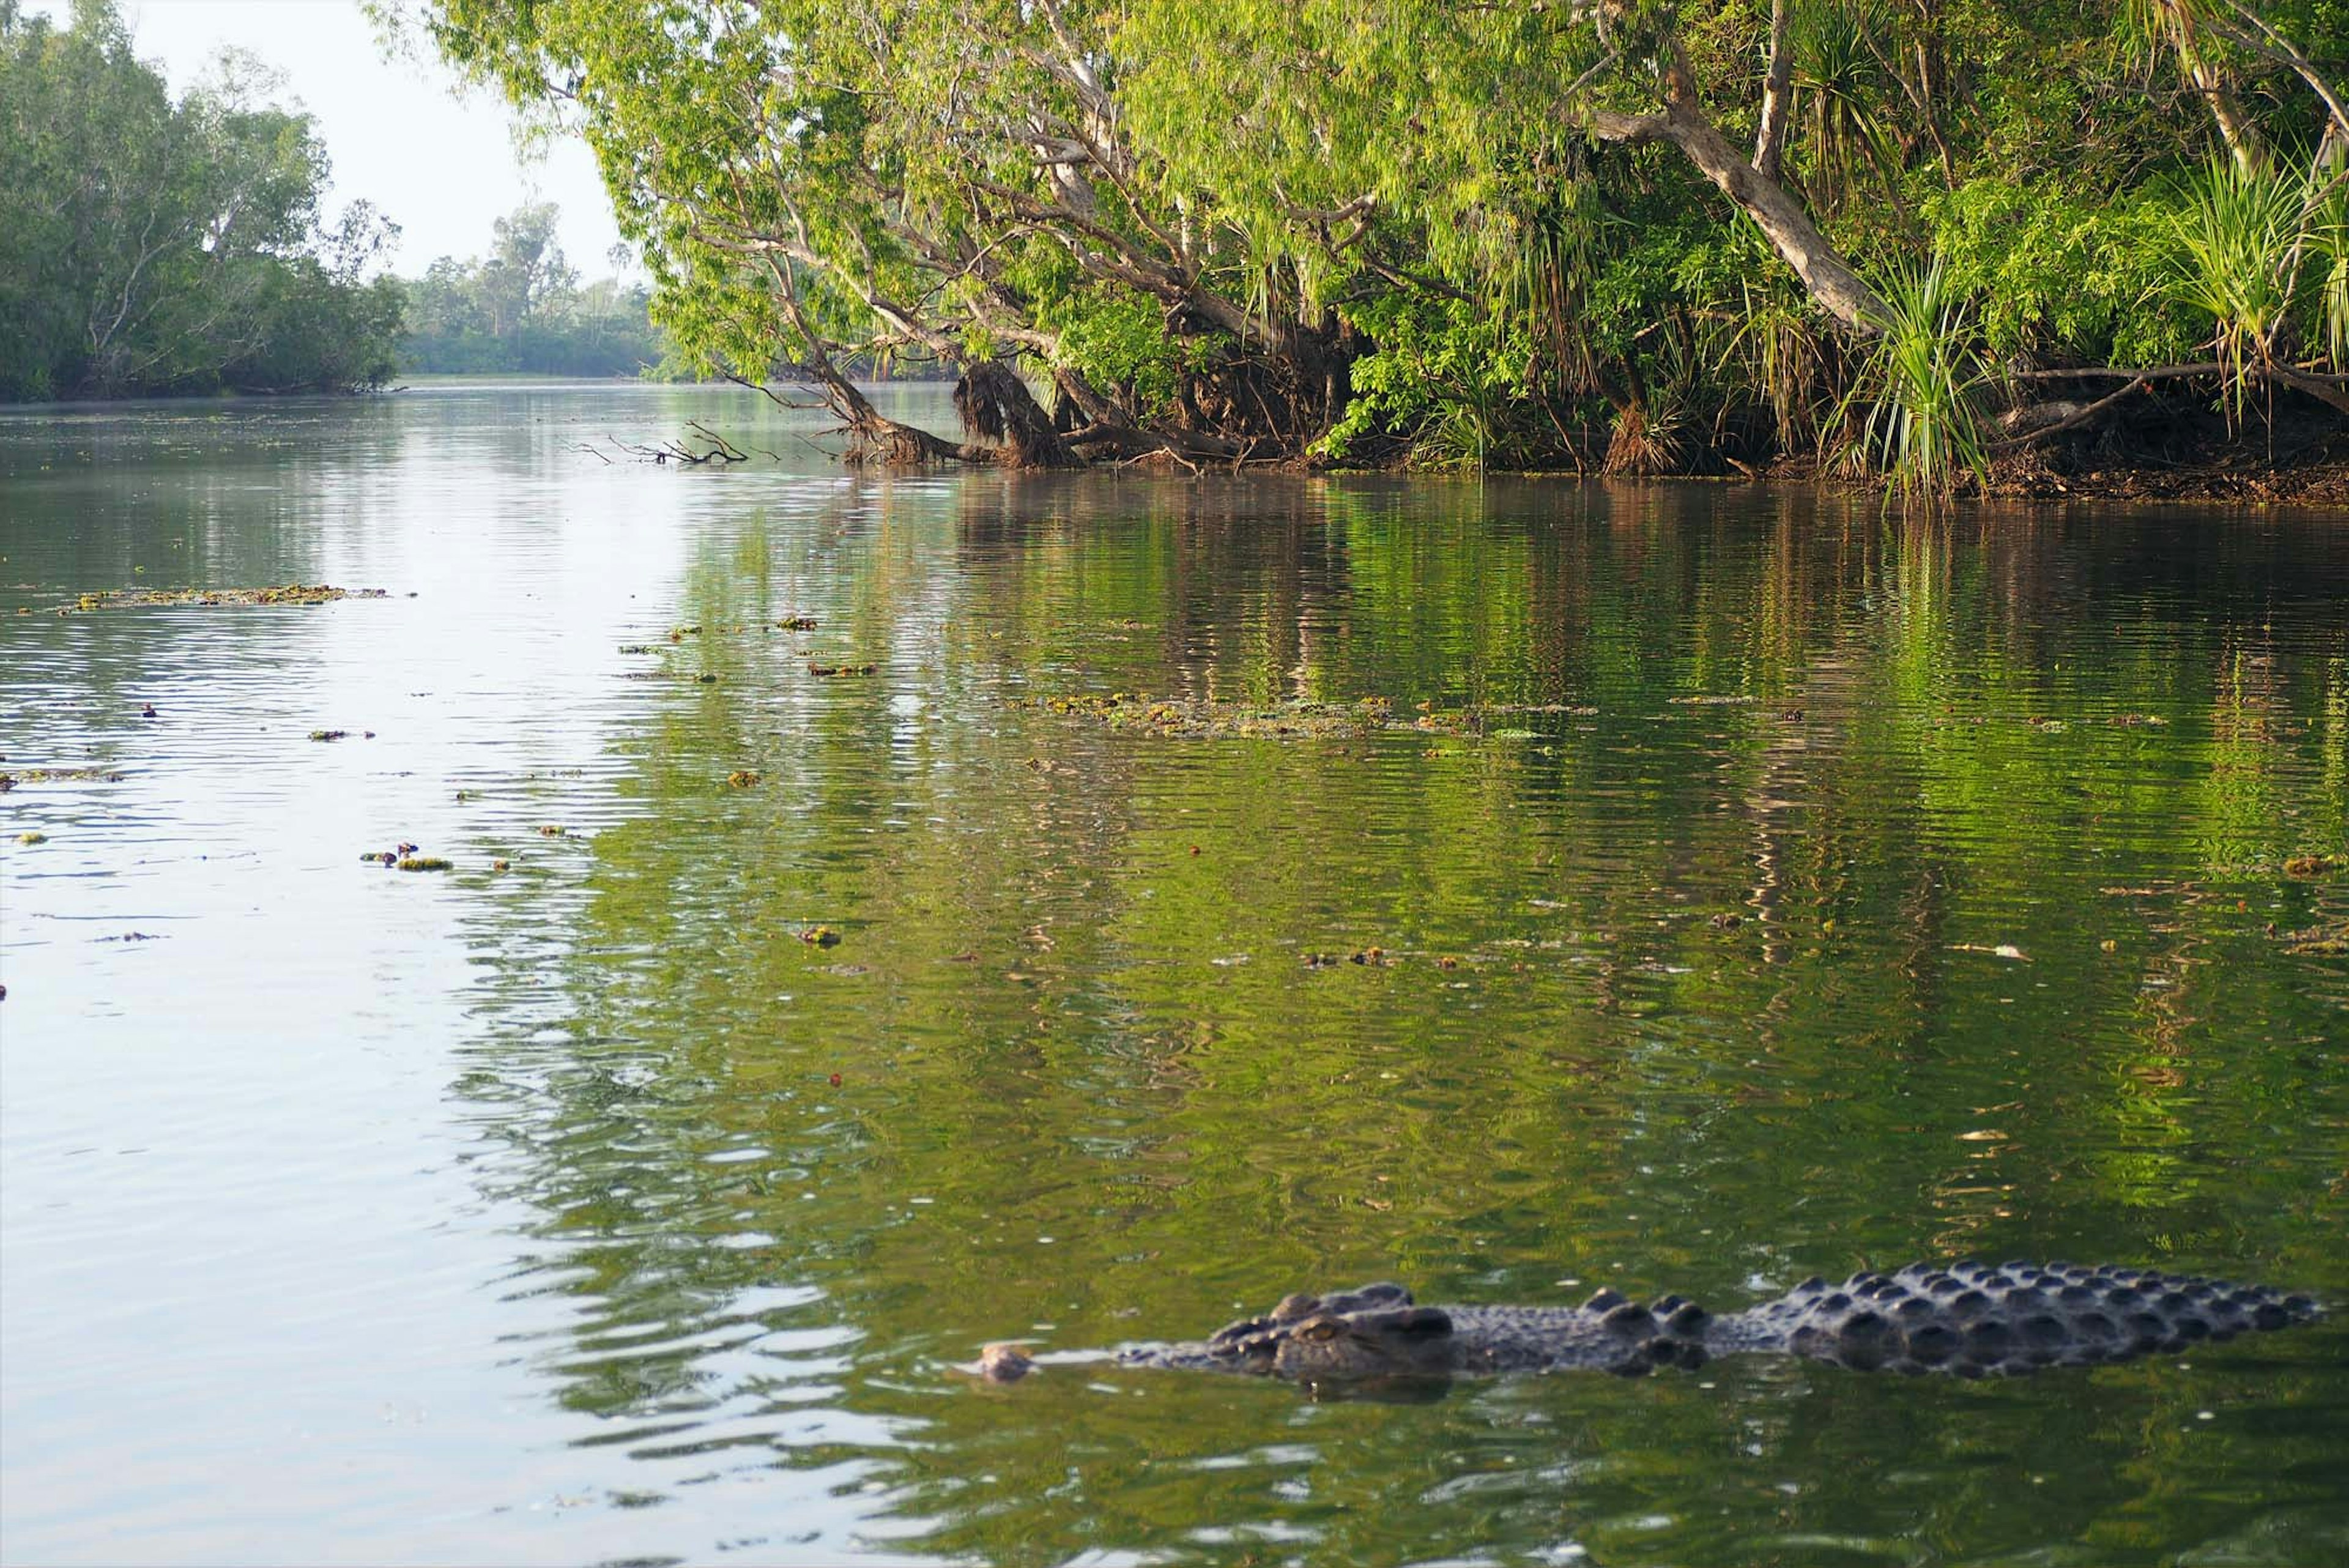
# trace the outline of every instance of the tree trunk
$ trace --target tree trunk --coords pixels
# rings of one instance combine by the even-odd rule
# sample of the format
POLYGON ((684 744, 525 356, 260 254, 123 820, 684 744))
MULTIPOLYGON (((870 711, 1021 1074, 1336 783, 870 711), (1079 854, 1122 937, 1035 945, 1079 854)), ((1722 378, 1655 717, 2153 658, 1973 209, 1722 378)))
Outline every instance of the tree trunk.
POLYGON ((1791 33, 1792 0, 1773 0, 1766 67, 1759 130, 1752 166, 1761 178, 1774 183, 1781 182, 1784 144, 1791 110, 1791 33))
POLYGON ((2209 58, 2198 37, 2197 18, 2188 0, 2156 0, 2177 55, 2181 76, 2205 101, 2240 172, 2248 175, 2259 171, 2264 151, 2257 130, 2243 114, 2227 73, 2209 58))
POLYGON ((2240 172, 2248 175, 2260 171, 2263 151, 2256 130, 2246 118, 2224 74, 2195 54, 2190 54, 2180 45, 2181 60, 2195 88, 2203 97, 2240 172))
POLYGON ((966 434, 1001 443, 999 461, 1006 467, 1027 469, 1081 466, 1083 461, 1074 452, 1015 371, 1001 360, 989 360, 969 367, 955 388, 954 401, 966 434))
POLYGON ((1603 140, 1632 143, 1670 140, 1742 211, 1750 216, 1800 278, 1811 297, 1847 329, 1867 337, 1880 334, 1891 313, 1875 290, 1849 265, 1813 222, 1801 203, 1777 181, 1764 179, 1702 114, 1684 55, 1676 44, 1667 47, 1667 107, 1660 113, 1632 117, 1602 110, 1588 111, 1585 118, 1592 132, 1603 140))

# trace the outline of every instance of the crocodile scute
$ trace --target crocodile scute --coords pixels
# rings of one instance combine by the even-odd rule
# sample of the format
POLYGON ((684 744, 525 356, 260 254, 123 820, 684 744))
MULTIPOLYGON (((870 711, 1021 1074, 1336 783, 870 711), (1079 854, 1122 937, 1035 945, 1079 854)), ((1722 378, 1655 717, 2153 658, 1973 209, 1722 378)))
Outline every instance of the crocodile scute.
POLYGON ((2225 1341, 2248 1331, 2283 1329, 2319 1315, 2314 1300, 2266 1287, 2117 1266, 2012 1262, 1992 1266, 1967 1262, 1949 1265, 1914 1264, 1890 1274, 1862 1272, 1837 1285, 1815 1278, 1730 1320, 1722 1347, 1775 1351, 1865 1369, 1976 1376, 2023 1374, 2052 1366, 2086 1366, 2175 1352, 2203 1341, 2225 1341))
MULTIPOLYGON (((1981 1377, 2127 1360, 2309 1322, 2323 1314, 2313 1298, 2262 1286, 2114 1265, 1963 1262, 1856 1273, 1837 1283, 1813 1277, 1779 1298, 1719 1315, 1675 1294, 1641 1303, 1603 1289, 1578 1306, 1421 1305, 1402 1285, 1382 1282, 1328 1294, 1291 1294, 1265 1314, 1236 1321, 1202 1341, 1134 1346, 1116 1354, 1122 1366, 1226 1371, 1307 1382, 1579 1370, 1640 1376, 1663 1367, 1694 1368, 1717 1356, 1742 1354, 1785 1355, 1863 1370, 1981 1377)), ((1014 1353, 989 1376, 1016 1377, 1030 1364, 1014 1353)))

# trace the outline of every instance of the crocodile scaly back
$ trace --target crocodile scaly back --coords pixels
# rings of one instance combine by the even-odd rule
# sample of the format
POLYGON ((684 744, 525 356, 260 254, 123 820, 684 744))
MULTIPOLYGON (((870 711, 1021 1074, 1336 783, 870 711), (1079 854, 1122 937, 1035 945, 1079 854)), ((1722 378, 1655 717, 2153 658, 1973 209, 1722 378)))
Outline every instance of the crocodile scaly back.
POLYGON ((1969 1261, 1948 1265, 1916 1263, 1893 1273, 1861 1272, 1837 1285, 1814 1277, 1780 1299, 1716 1319, 1711 1341, 1716 1352, 1776 1351, 1855 1368, 1974 1376, 2023 1375, 2049 1366, 2091 1365, 2183 1350, 2201 1341, 2224 1341, 2246 1331, 2280 1329, 2313 1320, 2321 1311, 2311 1298, 2265 1287, 2118 1266, 2010 1262, 1993 1267, 1969 1261))

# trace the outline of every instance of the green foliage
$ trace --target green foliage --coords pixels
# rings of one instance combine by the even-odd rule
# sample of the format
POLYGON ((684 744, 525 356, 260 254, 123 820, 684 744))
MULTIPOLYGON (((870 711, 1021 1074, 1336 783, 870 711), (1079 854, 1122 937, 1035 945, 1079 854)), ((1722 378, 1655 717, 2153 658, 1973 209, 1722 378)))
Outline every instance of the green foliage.
POLYGON ((2335 374, 2349 370, 2349 148, 2344 148, 2329 165, 2320 166, 2321 183, 2308 213, 2306 225, 2322 351, 2335 374))
POLYGON ((1987 355, 1998 361, 2064 358, 2126 365, 2158 364, 2188 357, 2196 347, 2193 323, 2165 297, 2171 209, 2156 192, 2137 189, 2104 201, 2048 180, 2029 187, 2004 177, 1981 177, 1930 200, 1924 213, 1953 290, 1978 302, 1974 320, 1987 355))
POLYGON ((1334 461, 1357 456, 1366 436, 1380 435, 1402 439, 1413 462, 1435 468, 1502 466, 1514 442, 1508 429, 1510 410, 1520 408, 1527 395, 1532 345, 1523 329, 1510 329, 1464 299, 1387 294, 1348 312, 1348 318, 1379 347, 1352 362, 1353 397, 1344 415, 1325 436, 1320 452, 1334 461))
POLYGON ((1038 313, 1039 324, 1058 336, 1053 365, 1075 370, 1098 389, 1115 394, 1126 406, 1146 416, 1163 415, 1174 406, 1185 369, 1215 350, 1216 343, 1179 341, 1167 331, 1162 313, 1127 294, 1109 290, 1090 289, 1071 293, 1038 313))
POLYGON ((1880 292, 1890 313, 1883 333, 1868 348, 1837 416, 1849 431, 1855 457, 1890 475, 1904 498, 1945 496, 1962 475, 1986 476, 1988 444, 1974 403, 1984 377, 1972 346, 1969 308, 1951 284, 1947 265, 1938 257, 1926 266, 1904 265, 1881 281, 1880 292))
POLYGON ((1891 89, 1878 40, 1895 30, 1885 0, 1802 0, 1793 9, 1790 31, 1797 119, 1805 130, 1809 176, 1806 182, 1814 204, 1829 212, 1840 204, 1859 182, 1864 165, 1889 171, 1899 160, 1888 123, 1886 96, 1891 89))
POLYGON ((2223 369, 2225 400, 2238 417, 2258 368, 2291 348, 2286 337, 2304 332, 2339 341, 2337 278, 2343 213, 2336 187, 2321 168, 2305 176, 2271 167, 2246 168, 2220 158, 2185 177, 2173 223, 2170 293, 2210 326, 2210 344, 2223 369))
POLYGON ((0 400, 219 390, 344 390, 377 385, 388 375, 400 319, 398 294, 361 281, 361 272, 398 231, 361 202, 328 228, 317 208, 330 167, 307 118, 270 104, 278 84, 250 57, 224 55, 209 80, 174 104, 158 73, 134 57, 128 31, 107 0, 81 0, 65 30, 0 2, 0 400))
MULTIPOLYGON (((2176 359, 2212 330, 2165 275, 2179 177, 2219 141, 2214 106, 2230 104, 2227 140, 2304 165, 2321 123, 2314 95, 2283 53, 2243 42, 2261 24, 2304 40, 2336 38, 2344 0, 2262 0, 2257 23, 2216 0, 2158 0, 2159 69, 2113 47, 2125 1, 1982 0, 1909 8, 1878 0, 1798 0, 1785 41, 1793 95, 1778 215, 1764 221, 1749 166, 1769 14, 1753 0, 1599 6, 1463 6, 1434 0, 976 0, 927 7, 894 0, 416 0, 446 54, 592 144, 658 286, 655 312, 688 357, 746 369, 865 355, 958 362, 1012 355, 1179 449, 1193 435, 1207 456, 1545 466, 1584 460, 1584 433, 1609 424, 1651 462, 1711 466, 1836 444, 1834 410, 1864 410, 1865 448, 1914 487, 1944 484, 1980 466, 1971 401, 1980 362, 2137 365, 2176 359), (1862 275, 1935 281, 1874 348, 1862 275), (1967 337, 1928 354, 1924 338, 1944 318, 1967 337)), ((2307 296, 2291 332, 2334 354, 2349 335, 2349 278, 2335 225, 2312 213, 2299 238, 2307 296)))
POLYGON ((422 276, 404 284, 411 335, 402 348, 402 365, 409 371, 436 374, 527 373, 586 377, 633 376, 662 365, 668 358, 668 347, 650 321, 648 292, 608 279, 583 288, 554 237, 560 213, 553 203, 527 204, 494 223, 492 252, 474 261, 438 258, 422 276))

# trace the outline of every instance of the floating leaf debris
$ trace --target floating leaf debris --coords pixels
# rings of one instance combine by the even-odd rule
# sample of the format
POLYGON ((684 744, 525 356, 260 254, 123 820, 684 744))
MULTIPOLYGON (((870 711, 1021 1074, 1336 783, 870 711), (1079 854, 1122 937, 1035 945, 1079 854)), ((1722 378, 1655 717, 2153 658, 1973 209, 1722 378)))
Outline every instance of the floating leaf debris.
POLYGON ((1594 707, 1563 705, 1487 705, 1438 711, 1426 705, 1409 722, 1397 718, 1392 700, 1376 696, 1348 704, 1305 701, 1262 703, 1209 699, 1152 699, 1123 692, 1009 699, 1009 705, 1095 720, 1111 729, 1181 739, 1270 738, 1275 739, 1353 739, 1392 730, 1519 740, 1537 738, 1534 730, 1493 727, 1493 721, 1503 716, 1537 715, 1587 717, 1596 714, 1594 707))
POLYGON ((297 583, 274 587, 212 589, 122 589, 82 594, 71 608, 78 614, 110 609, 171 607, 315 606, 348 598, 387 599, 388 592, 380 588, 349 589, 327 585, 303 585, 297 583))
POLYGON ((50 768, 42 767, 22 768, 11 773, 0 773, 0 794, 19 784, 72 782, 121 782, 125 776, 122 773, 103 765, 91 766, 50 768))

